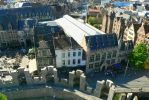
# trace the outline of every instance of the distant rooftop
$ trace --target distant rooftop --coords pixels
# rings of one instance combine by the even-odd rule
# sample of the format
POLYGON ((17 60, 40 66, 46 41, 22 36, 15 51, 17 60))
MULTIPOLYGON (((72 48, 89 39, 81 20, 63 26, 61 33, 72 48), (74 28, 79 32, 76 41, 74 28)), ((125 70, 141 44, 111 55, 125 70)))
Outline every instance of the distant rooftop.
POLYGON ((117 1, 113 3, 113 5, 121 7, 129 6, 133 4, 132 2, 123 2, 117 1))

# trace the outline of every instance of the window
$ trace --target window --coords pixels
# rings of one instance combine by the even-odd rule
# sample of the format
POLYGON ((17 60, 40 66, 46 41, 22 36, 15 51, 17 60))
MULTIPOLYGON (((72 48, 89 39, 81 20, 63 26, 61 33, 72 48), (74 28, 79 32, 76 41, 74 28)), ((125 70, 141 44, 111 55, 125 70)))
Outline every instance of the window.
POLYGON ((76 60, 74 58, 73 60, 73 64, 76 64, 76 60))
POLYGON ((62 60, 62 64, 64 67, 65 63, 65 60, 62 60))
POLYGON ((132 39, 132 37, 128 36, 129 39, 132 39))
POLYGON ((93 54, 90 58, 90 62, 93 62, 94 60, 94 56, 93 54))
POLYGON ((70 60, 68 60, 68 65, 70 65, 70 60))
POLYGON ((111 63, 115 63, 115 59, 112 59, 111 63))
POLYGON ((80 64, 81 60, 79 58, 78 60, 78 64, 80 64))
POLYGON ((111 58, 111 53, 109 52, 107 56, 107 58, 111 58))
POLYGON ((81 51, 79 51, 78 54, 78 56, 81 56, 81 51))
POLYGON ((73 56, 75 57, 76 56, 76 52, 73 52, 73 56))
POLYGON ((107 60, 107 64, 110 64, 110 60, 107 60))
POLYGON ((100 59, 100 54, 97 54, 96 57, 96 61, 99 61, 100 59))
POLYGON ((54 33, 55 33, 54 27, 51 27, 51 32, 54 33))
POLYGON ((93 68, 93 64, 89 64, 89 69, 93 68))
POLYGON ((68 57, 70 57, 70 52, 68 52, 68 57))
POLYGON ((101 66, 99 66, 100 64, 99 63, 95 63, 95 67, 97 68, 101 66))
POLYGON ((46 56, 47 54, 46 50, 43 50, 42 53, 43 56, 46 56))
POLYGON ((117 51, 113 51, 113 57, 117 57, 116 56, 117 51))
POLYGON ((103 54, 102 55, 102 60, 106 58, 106 53, 105 53, 103 54))
POLYGON ((62 53, 62 58, 65 58, 65 53, 62 53))

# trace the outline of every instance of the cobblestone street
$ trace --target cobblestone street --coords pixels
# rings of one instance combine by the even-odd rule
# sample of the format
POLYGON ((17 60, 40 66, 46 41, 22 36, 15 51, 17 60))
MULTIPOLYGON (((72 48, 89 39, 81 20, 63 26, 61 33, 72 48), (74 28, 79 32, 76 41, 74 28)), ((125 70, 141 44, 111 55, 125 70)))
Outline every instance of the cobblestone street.
POLYGON ((93 75, 89 75, 89 78, 87 80, 89 84, 90 85, 94 87, 95 87, 96 84, 95 84, 97 80, 105 80, 109 79, 112 80, 117 87, 121 87, 132 88, 144 88, 148 86, 149 86, 149 71, 135 71, 137 72, 133 71, 127 71, 126 75, 123 74, 125 73, 119 74, 117 74, 116 77, 109 76, 105 76, 104 72, 99 72, 93 75))

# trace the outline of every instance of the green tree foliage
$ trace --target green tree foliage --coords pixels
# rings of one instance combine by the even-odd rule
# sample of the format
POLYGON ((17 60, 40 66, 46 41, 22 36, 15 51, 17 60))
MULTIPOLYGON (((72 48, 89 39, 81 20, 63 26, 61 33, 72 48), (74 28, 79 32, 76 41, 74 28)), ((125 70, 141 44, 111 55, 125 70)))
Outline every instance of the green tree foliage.
POLYGON ((92 25, 97 24, 98 24, 98 20, 94 17, 90 17, 92 16, 88 17, 88 23, 92 25))
POLYGON ((1 93, 0 94, 0 100, 7 100, 7 96, 1 93))
POLYGON ((147 59, 147 47, 145 43, 141 43, 137 45, 136 45, 133 51, 129 56, 130 64, 134 67, 138 69, 143 69, 144 68, 144 64, 147 59))
POLYGON ((114 100, 119 100, 120 96, 120 93, 116 93, 114 96, 114 100))

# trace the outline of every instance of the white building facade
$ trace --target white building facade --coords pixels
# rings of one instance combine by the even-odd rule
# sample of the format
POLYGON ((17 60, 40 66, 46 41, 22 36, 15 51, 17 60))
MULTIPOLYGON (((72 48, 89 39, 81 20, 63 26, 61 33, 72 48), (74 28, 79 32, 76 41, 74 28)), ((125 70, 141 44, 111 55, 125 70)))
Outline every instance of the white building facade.
POLYGON ((67 67, 71 67, 82 66, 86 64, 85 60, 82 59, 83 53, 83 49, 79 48, 75 48, 77 49, 73 49, 61 50, 55 50, 56 58, 56 66, 59 67, 63 67, 63 66, 67 67))

